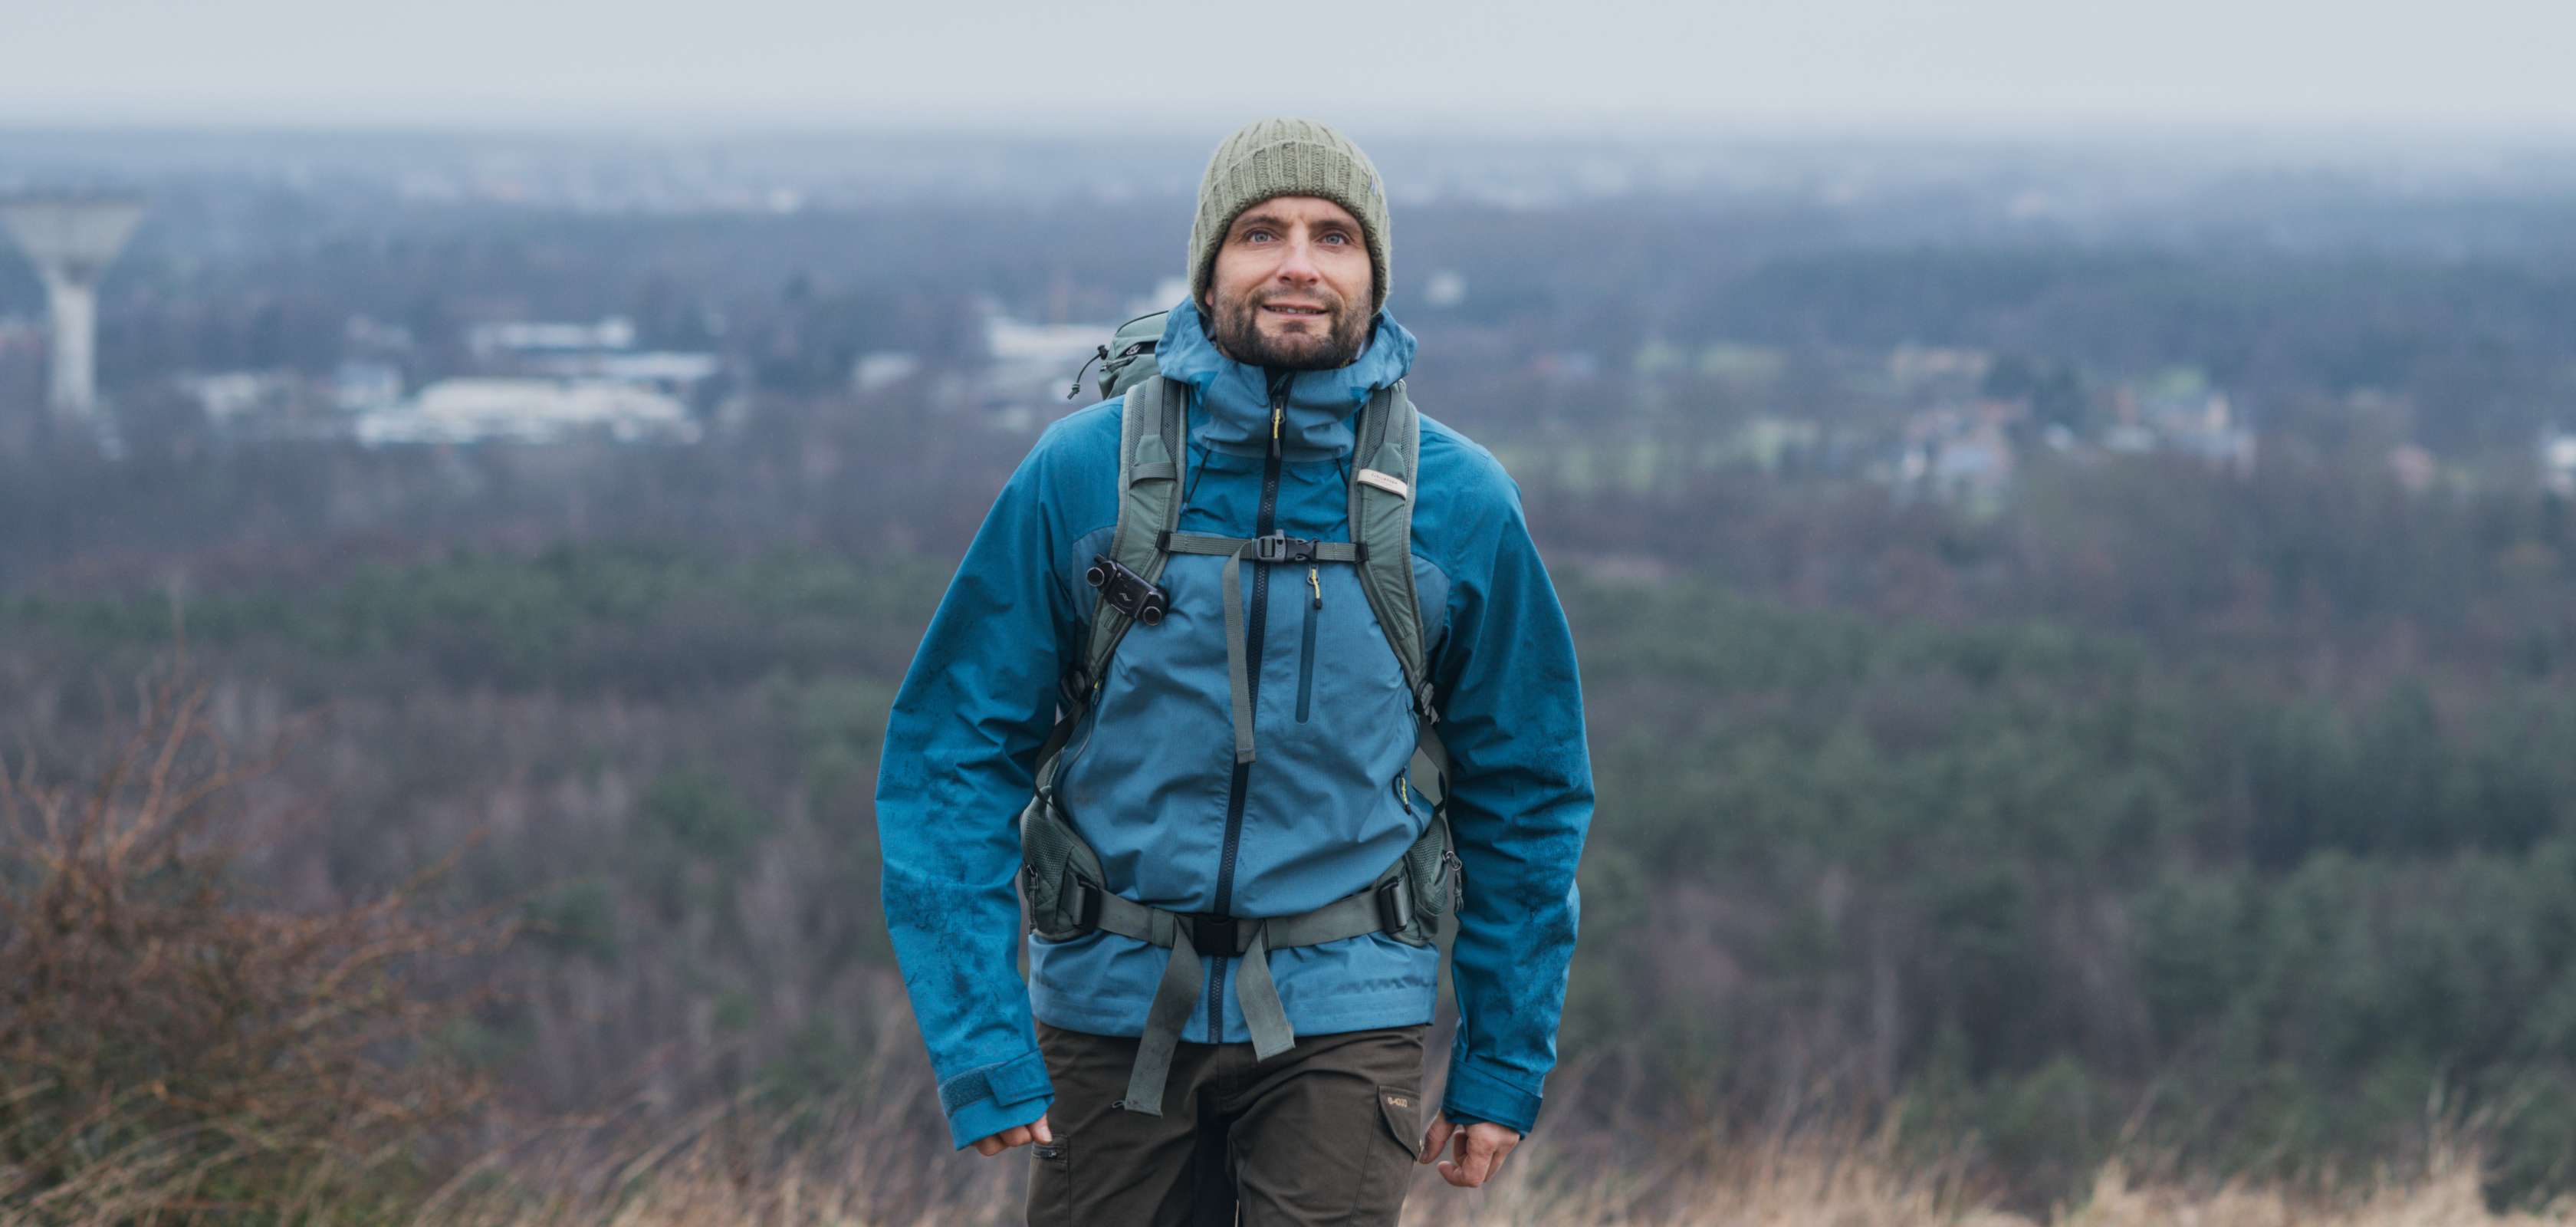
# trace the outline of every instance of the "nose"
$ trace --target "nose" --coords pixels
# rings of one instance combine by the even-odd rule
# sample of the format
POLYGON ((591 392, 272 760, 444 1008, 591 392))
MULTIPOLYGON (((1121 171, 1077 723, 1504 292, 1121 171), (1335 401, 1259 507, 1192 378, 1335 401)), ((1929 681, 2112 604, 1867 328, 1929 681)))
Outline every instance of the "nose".
POLYGON ((1301 236, 1283 244, 1285 250, 1277 275, 1282 281, 1299 286, 1309 286, 1320 280, 1320 273, 1311 259, 1312 246, 1309 240, 1301 236))

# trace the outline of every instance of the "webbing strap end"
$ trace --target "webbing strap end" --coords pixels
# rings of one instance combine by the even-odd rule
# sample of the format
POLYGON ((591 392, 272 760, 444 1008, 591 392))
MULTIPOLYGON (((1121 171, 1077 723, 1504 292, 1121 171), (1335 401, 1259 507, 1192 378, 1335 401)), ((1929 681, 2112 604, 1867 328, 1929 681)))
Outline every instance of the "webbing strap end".
POLYGON ((1150 1007, 1125 1096, 1117 1106, 1125 1110, 1161 1117, 1162 1103, 1171 1063, 1181 1032, 1195 1004, 1204 980, 1199 957, 1185 929, 1175 931, 1172 952, 1150 1007))

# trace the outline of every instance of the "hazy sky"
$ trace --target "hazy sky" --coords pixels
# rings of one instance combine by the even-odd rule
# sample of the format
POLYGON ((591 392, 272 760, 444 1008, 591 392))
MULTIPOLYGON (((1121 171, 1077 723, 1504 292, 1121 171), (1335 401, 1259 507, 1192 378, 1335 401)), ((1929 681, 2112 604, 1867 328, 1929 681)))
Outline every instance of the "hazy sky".
POLYGON ((2061 126, 2101 121, 2290 125, 2576 127, 2576 3, 2569 0, 2119 0, 1798 0, 1541 4, 1512 0, 1235 4, 1150 0, 1110 4, 949 0, 888 4, 779 0, 443 0, 392 5, 358 0, 0 0, 0 125, 100 122, 551 127, 638 123, 900 125, 939 121, 1065 129, 1117 114, 1159 127, 1197 131, 1277 109, 1373 128, 1544 117, 1579 125, 1613 116, 1776 125, 1812 122, 2061 126))

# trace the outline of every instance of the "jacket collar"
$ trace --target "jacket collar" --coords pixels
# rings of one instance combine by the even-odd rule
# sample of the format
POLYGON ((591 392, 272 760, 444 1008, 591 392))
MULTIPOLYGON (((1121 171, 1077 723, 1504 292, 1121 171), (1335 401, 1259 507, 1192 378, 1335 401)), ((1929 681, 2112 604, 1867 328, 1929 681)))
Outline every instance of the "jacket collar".
MULTIPOLYGON (((1192 440, 1234 454, 1267 455, 1271 429, 1270 381, 1266 369, 1235 362, 1216 347, 1193 300, 1186 299, 1170 311, 1155 357, 1162 373, 1194 389, 1190 426, 1192 440)), ((1288 398, 1281 424, 1282 457, 1288 460, 1321 460, 1347 455, 1353 448, 1353 417, 1375 389, 1392 385, 1408 371, 1417 347, 1416 338, 1382 308, 1373 320, 1369 343, 1351 363, 1334 369, 1295 372, 1288 379, 1288 398)))

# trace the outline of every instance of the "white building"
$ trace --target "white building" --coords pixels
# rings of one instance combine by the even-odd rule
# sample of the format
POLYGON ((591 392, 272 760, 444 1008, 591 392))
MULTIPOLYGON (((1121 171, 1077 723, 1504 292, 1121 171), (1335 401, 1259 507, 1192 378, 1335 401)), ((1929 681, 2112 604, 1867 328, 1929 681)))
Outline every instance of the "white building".
POLYGON ((519 321, 492 322, 474 325, 468 332, 468 346, 478 360, 488 361, 511 355, 556 354, 632 350, 637 333, 631 320, 621 317, 609 317, 594 323, 519 321))
POLYGON ((2564 496, 2576 498, 2576 432, 2554 431, 2544 436, 2539 451, 2543 482, 2550 489, 2564 496))
POLYGON ((702 431, 681 402, 665 393, 614 382, 505 378, 447 379, 422 389, 413 400, 392 411, 368 415, 357 422, 356 436, 366 445, 501 441, 543 443, 597 436, 621 442, 694 443, 702 431))
POLYGON ((993 314, 986 319, 986 344, 989 361, 976 396, 987 422, 999 430, 1026 432, 1065 410, 1069 400, 1086 404, 1080 394, 1066 395, 1077 374, 1113 333, 1115 324, 1032 324, 993 314))

